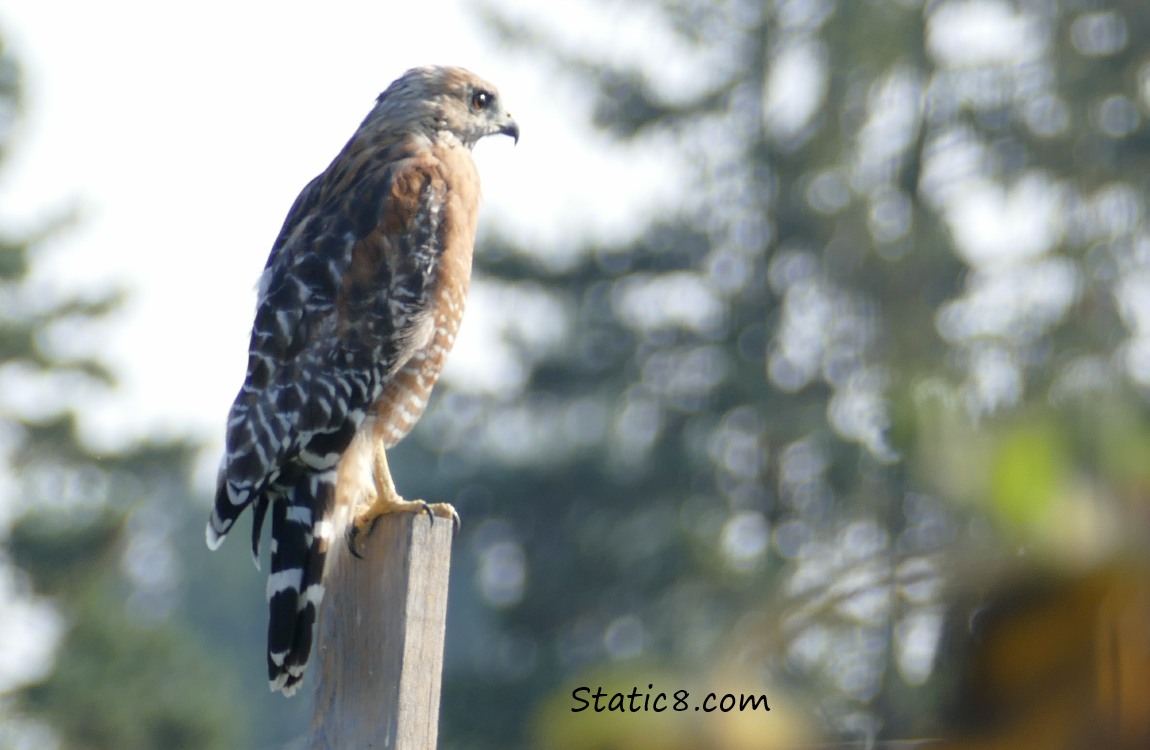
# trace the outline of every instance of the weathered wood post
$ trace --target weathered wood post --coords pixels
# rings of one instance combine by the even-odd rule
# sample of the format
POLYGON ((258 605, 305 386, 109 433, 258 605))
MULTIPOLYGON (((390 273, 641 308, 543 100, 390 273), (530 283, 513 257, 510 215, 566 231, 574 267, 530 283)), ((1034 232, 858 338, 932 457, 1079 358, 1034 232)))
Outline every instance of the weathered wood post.
POLYGON ((437 740, 448 584, 453 527, 451 520, 420 514, 402 513, 383 517, 359 549, 365 559, 352 558, 346 544, 333 544, 317 638, 315 704, 309 750, 434 750, 437 740))

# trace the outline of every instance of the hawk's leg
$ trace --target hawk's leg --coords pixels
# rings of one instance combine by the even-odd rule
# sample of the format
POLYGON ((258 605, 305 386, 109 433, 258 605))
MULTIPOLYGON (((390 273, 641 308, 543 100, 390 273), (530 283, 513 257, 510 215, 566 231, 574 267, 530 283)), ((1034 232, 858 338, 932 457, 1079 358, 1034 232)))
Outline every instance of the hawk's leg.
POLYGON ((396 490, 390 473, 385 450, 382 443, 377 442, 373 454, 373 472, 375 499, 368 508, 355 517, 348 530, 348 546, 353 555, 362 558, 357 546, 357 541, 370 535, 382 516, 395 513, 427 513, 433 522, 436 516, 451 519, 456 530, 461 522, 458 514, 452 505, 445 503, 430 504, 423 500, 406 500, 400 496, 396 490))

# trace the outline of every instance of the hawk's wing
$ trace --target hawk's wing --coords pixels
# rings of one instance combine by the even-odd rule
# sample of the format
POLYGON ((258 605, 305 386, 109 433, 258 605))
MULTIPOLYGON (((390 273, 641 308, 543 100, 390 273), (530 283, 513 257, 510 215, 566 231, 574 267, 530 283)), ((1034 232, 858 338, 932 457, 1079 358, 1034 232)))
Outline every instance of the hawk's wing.
POLYGON ((321 470, 333 467, 389 378, 430 336, 429 303, 436 265, 451 218, 447 197, 449 181, 442 164, 413 138, 383 144, 350 143, 332 165, 304 189, 286 218, 261 279, 246 377, 230 413, 215 508, 208 526, 209 545, 217 547, 245 506, 254 501, 253 552, 258 552, 259 529, 274 486, 290 484, 293 467, 321 470))
POLYGON ((474 211, 453 198, 451 188, 460 178, 420 136, 375 141, 357 134, 329 168, 306 187, 289 212, 261 279, 246 378, 230 412, 214 507, 207 526, 207 545, 217 548, 245 507, 253 503, 252 550, 258 566, 259 538, 265 515, 271 508, 273 545, 269 578, 268 672, 271 686, 288 694, 297 689, 308 660, 331 529, 325 522, 335 490, 337 464, 373 405, 393 377, 433 336, 437 267, 447 247, 473 241, 474 211))

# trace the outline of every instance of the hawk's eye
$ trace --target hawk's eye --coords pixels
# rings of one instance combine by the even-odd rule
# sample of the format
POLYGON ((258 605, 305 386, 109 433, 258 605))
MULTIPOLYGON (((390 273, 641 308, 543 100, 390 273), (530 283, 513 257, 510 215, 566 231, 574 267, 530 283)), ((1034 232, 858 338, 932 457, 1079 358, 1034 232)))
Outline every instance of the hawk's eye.
POLYGON ((479 111, 487 109, 495 99, 494 95, 490 92, 483 90, 478 90, 473 95, 471 101, 471 105, 474 110, 479 111))

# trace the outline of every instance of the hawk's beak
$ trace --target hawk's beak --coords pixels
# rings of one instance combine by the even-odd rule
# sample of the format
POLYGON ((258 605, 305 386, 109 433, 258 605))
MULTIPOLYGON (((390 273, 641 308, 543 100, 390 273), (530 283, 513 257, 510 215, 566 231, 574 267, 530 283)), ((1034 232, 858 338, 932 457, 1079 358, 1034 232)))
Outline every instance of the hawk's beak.
POLYGON ((499 133, 512 137, 516 145, 517 144, 520 133, 518 124, 516 123, 514 119, 508 118, 506 123, 500 128, 499 133))

